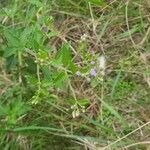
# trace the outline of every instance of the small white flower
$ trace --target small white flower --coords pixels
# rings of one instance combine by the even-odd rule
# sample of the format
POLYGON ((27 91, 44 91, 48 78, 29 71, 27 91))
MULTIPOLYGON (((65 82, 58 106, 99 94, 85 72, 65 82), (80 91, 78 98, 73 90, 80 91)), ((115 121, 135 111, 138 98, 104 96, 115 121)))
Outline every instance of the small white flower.
POLYGON ((95 61, 91 61, 91 64, 94 65, 95 63, 95 61))
POLYGON ((72 104, 71 109, 73 109, 77 106, 73 105, 72 104))
POLYGON ((87 78, 87 82, 90 82, 91 80, 88 76, 87 78))
POLYGON ((77 118, 80 114, 79 109, 77 109, 76 112, 76 116, 77 118))
POLYGON ((80 64, 77 65, 80 69, 81 65, 80 64))
POLYGON ((82 108, 82 112, 85 113, 85 108, 82 108))
POLYGON ((81 72, 79 71, 78 70, 75 74, 78 76, 81 76, 81 72))
POLYGON ((81 36, 81 40, 84 41, 86 40, 87 36, 88 35, 84 34, 81 36))
POLYGON ((74 110, 72 113, 72 117, 75 118, 76 116, 76 112, 74 110))

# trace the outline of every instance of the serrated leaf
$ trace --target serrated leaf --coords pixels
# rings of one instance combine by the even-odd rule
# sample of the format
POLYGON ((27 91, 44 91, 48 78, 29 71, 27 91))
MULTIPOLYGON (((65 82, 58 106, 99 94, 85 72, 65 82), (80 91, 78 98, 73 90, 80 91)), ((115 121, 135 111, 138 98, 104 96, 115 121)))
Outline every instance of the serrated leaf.
POLYGON ((4 33, 6 40, 7 38, 8 46, 11 47, 21 47, 21 43, 17 35, 17 31, 15 30, 4 29, 4 33))
POLYGON ((31 34, 33 30, 32 26, 31 28, 25 28, 23 32, 21 34, 20 39, 24 46, 25 46, 25 45, 29 39, 29 37, 31 34))

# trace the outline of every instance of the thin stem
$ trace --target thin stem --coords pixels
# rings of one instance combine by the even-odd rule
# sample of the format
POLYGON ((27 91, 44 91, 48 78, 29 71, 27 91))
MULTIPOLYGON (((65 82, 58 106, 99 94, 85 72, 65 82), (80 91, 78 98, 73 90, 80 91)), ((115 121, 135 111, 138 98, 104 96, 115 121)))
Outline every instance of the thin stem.
POLYGON ((18 64, 19 72, 19 82, 21 85, 22 81, 22 70, 21 72, 22 64, 22 56, 20 51, 18 51, 18 60, 19 66, 18 64))
MULTIPOLYGON (((39 92, 41 88, 41 84, 40 73, 40 67, 38 63, 37 64, 37 73, 38 85, 38 90, 39 92)), ((36 59, 37 60, 37 56, 36 59)), ((37 62, 38 62, 39 61, 37 61, 37 62)))
MULTIPOLYGON (((77 103, 77 100, 75 92, 72 86, 69 78, 68 79, 68 83, 73 96, 74 99, 77 103)), ((66 74, 67 76, 67 71, 66 74)))
MULTIPOLYGON (((103 102, 104 98, 104 81, 102 80, 101 95, 101 99, 103 102)), ((103 103, 101 103, 101 119, 103 122, 103 103)))
POLYGON ((92 21, 93 29, 94 34, 97 35, 96 32, 96 28, 94 18, 91 6, 90 2, 88 3, 89 5, 90 13, 92 21))

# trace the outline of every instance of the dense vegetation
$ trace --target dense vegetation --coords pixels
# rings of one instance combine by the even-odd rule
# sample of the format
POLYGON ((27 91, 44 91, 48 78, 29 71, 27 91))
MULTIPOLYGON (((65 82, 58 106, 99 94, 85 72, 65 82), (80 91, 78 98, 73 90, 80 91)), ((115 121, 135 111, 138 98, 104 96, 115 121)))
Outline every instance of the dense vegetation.
POLYGON ((105 150, 113 149, 120 150, 149 150, 150 138, 150 51, 150 4, 149 0, 0 0, 0 85, 0 149, 3 150, 105 150))

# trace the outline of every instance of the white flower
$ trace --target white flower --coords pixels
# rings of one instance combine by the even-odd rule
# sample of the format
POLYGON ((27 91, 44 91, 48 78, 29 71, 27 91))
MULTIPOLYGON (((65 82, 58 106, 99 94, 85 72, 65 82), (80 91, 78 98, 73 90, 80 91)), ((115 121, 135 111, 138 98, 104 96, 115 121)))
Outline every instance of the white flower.
POLYGON ((77 109, 76 112, 75 116, 76 115, 77 118, 80 114, 79 109, 77 109))
POLYGON ((91 64, 94 65, 95 63, 95 61, 91 61, 91 64))
POLYGON ((86 40, 87 36, 88 35, 84 34, 81 36, 81 40, 84 41, 86 40))
POLYGON ((105 56, 103 55, 97 58, 98 70, 100 71, 101 75, 105 75, 106 61, 105 56))
POLYGON ((74 110, 72 113, 72 117, 75 118, 76 116, 76 112, 74 110))
POLYGON ((87 77, 87 82, 90 82, 91 80, 91 78, 87 77))
POLYGON ((106 60, 104 55, 101 56, 97 58, 98 62, 98 66, 100 70, 105 70, 106 66, 106 60))
POLYGON ((78 70, 75 74, 78 76, 81 76, 81 72, 79 71, 78 70))

